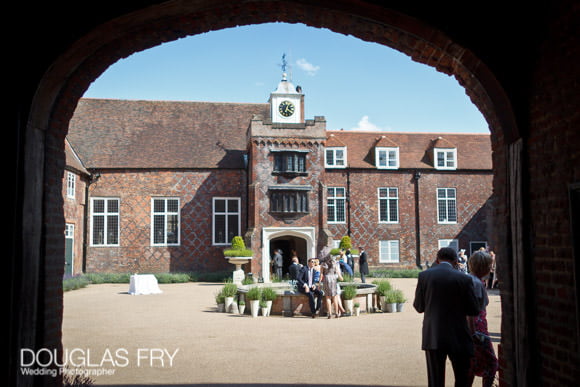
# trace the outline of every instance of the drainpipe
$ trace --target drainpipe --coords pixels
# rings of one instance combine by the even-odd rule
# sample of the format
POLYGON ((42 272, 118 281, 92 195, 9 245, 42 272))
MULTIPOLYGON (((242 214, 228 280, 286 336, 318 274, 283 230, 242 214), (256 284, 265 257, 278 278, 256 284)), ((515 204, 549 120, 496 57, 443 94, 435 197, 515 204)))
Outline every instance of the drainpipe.
POLYGON ((347 180, 346 197, 345 199, 347 204, 347 234, 350 238, 351 236, 351 213, 350 192, 350 169, 348 166, 346 172, 347 176, 347 180))
POLYGON ((416 245, 416 266, 421 269, 422 268, 421 259, 421 241, 420 232, 421 230, 420 221, 419 192, 420 194, 419 185, 419 180, 421 177, 421 172, 415 171, 413 176, 415 183, 415 223, 416 245))

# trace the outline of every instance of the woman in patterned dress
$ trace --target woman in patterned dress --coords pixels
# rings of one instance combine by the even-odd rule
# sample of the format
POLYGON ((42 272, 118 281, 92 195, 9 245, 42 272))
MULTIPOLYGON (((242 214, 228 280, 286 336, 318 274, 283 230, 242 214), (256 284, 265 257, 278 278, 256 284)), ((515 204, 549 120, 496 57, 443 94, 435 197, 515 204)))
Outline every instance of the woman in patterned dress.
POLYGON ((321 265, 323 277, 323 290, 329 319, 331 318, 334 312, 335 317, 339 317, 338 280, 342 281, 342 277, 339 264, 332 256, 328 255, 324 260, 321 265))
POLYGON ((486 314, 486 307, 489 302, 484 278, 489 275, 493 262, 491 255, 484 251, 477 251, 469 258, 468 263, 471 277, 473 281, 475 293, 480 303, 480 311, 479 315, 472 317, 468 316, 468 324, 471 331, 474 342, 474 356, 471 361, 469 376, 470 385, 472 384, 475 376, 482 377, 482 386, 487 387, 492 387, 498 367, 498 361, 489 335, 486 314))

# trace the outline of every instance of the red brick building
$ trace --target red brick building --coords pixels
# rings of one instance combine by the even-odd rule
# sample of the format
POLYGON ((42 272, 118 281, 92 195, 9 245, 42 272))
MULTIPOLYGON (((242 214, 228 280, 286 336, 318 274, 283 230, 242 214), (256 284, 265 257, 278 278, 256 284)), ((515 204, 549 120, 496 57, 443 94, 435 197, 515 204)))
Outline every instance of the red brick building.
MULTIPOLYGON (((334 131, 327 130, 324 117, 304 118, 304 94, 284 77, 268 103, 252 104, 82 99, 71 121, 68 140, 90 175, 87 191, 85 244, 87 251, 75 253, 75 271, 102 272, 206 272, 232 269, 221 253, 235 235, 242 235, 254 253, 253 262, 244 269, 267 281, 271 279, 270 259, 275 249, 283 249, 286 267, 290 262, 291 251, 295 250, 303 263, 327 245, 336 245, 342 236, 349 235, 356 247, 366 247, 371 267, 415 267, 433 259, 439 247, 449 245, 469 251, 487 244, 492 188, 491 146, 489 135, 334 131)), ((79 208, 86 209, 81 199, 79 208)))

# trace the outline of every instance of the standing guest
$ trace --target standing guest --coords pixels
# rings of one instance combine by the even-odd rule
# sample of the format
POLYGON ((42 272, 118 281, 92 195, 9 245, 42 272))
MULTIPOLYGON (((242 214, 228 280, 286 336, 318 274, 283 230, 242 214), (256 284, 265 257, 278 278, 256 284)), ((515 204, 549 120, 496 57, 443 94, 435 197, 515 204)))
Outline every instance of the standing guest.
POLYGON ((458 268, 461 272, 466 273, 467 273, 467 259, 464 253, 466 251, 463 249, 461 249, 458 254, 458 268))
POLYGON ((345 251, 346 250, 342 249, 339 254, 338 264, 340 265, 341 272, 345 272, 352 276, 353 274, 352 268, 348 265, 345 251))
POLYGON ((491 286, 492 289, 496 289, 498 286, 497 264, 497 260, 496 256, 494 252, 490 250, 489 254, 491 255, 493 261, 492 268, 493 273, 493 277, 492 281, 491 286))
POLYGON ((489 275, 493 261, 492 256, 486 252, 482 251, 476 251, 469 259, 469 268, 476 296, 480 305, 480 313, 474 317, 468 316, 468 324, 473 338, 475 355, 471 361, 471 366, 468 374, 470 385, 472 384, 475 376, 482 377, 482 387, 492 387, 498 367, 498 360, 495 354, 492 342, 489 336, 486 314, 486 308, 489 302, 488 296, 485 286, 484 278, 489 275))
POLYGON ((488 275, 486 281, 486 285, 487 289, 492 289, 495 276, 495 255, 492 250, 491 252, 489 249, 485 250, 486 249, 481 249, 478 251, 486 252, 490 255, 492 259, 492 263, 489 274, 488 275))
POLYGON ((347 263, 350 267, 351 268, 353 273, 354 273, 355 267, 354 259, 350 249, 347 249, 346 252, 347 263))
POLYGON ((273 263, 276 276, 280 279, 282 278, 282 271, 283 263, 282 250, 278 248, 275 252, 273 259, 273 263))
POLYGON ((367 260, 367 254, 364 248, 365 247, 359 247, 360 252, 359 259, 359 268, 361 277, 361 281, 362 283, 366 283, 366 277, 369 273, 368 265, 367 260))
POLYGON ((308 261, 307 266, 302 267, 297 276, 297 287, 300 292, 308 296, 310 309, 313 319, 317 316, 321 307, 323 294, 319 285, 315 281, 315 259, 311 257, 308 261))
POLYGON ((471 278, 455 269, 457 261, 457 254, 454 249, 447 247, 438 251, 435 265, 419 274, 413 306, 420 313, 424 313, 422 332, 422 348, 425 352, 429 387, 445 386, 445 375, 446 359, 450 359, 454 371, 456 387, 469 385, 468 376, 471 359, 474 351, 473 344, 467 322, 467 316, 475 316, 479 314, 479 304, 475 295, 471 278))
POLYGON ((290 279, 293 280, 297 280, 297 277, 298 273, 302 267, 302 266, 303 265, 299 264, 299 260, 298 257, 294 256, 292 259, 292 263, 289 267, 289 271, 290 279))
POLYGON ((321 265, 323 277, 322 281, 325 300, 329 319, 332 318, 333 313, 336 317, 340 317, 339 313, 340 311, 340 303, 338 291, 338 280, 343 280, 338 262, 330 255, 325 258, 321 265))

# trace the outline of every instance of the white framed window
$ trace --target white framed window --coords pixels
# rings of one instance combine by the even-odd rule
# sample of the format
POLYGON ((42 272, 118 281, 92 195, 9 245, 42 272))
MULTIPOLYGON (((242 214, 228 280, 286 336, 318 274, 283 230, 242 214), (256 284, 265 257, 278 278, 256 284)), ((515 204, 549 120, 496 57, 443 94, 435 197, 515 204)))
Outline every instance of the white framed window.
POLYGON ((67 171, 66 186, 67 198, 74 199, 75 197, 76 178, 76 174, 73 173, 69 171, 67 171))
POLYGON ((435 159, 434 165, 436 169, 443 170, 452 170, 457 169, 457 152, 455 148, 434 148, 434 161, 435 159))
POLYGON ((399 219, 398 199, 398 188, 390 187, 383 187, 378 189, 379 211, 379 223, 398 223, 399 219))
POLYGON ((120 207, 120 200, 117 198, 91 198, 91 246, 119 246, 120 207))
POLYGON ((325 153, 325 167, 330 168, 346 168, 347 158, 347 151, 346 147, 327 147, 325 153))
POLYGON ((439 249, 446 247, 448 247, 452 248, 456 251, 459 251, 458 239, 441 239, 439 240, 438 241, 438 245, 439 249))
POLYGON ((74 227, 75 225, 70 223, 66 223, 65 226, 65 238, 74 238, 74 227))
POLYGON ((399 240, 380 240, 379 243, 379 263, 397 263, 400 261, 399 246, 399 240))
POLYGON ((375 153, 376 167, 380 169, 399 169, 399 147, 375 147, 375 153))
POLYGON ((179 245, 180 241, 180 198, 151 198, 151 245, 156 246, 160 246, 179 245))
POLYGON ((343 187, 328 187, 327 192, 327 223, 346 223, 346 213, 345 209, 346 205, 346 189, 343 187))
POLYGON ((456 188, 437 188, 437 209, 438 223, 442 224, 457 223, 456 193, 456 188))
POLYGON ((234 236, 240 236, 241 208, 241 201, 239 197, 218 197, 213 198, 212 209, 213 216, 212 239, 213 245, 229 245, 234 236))

